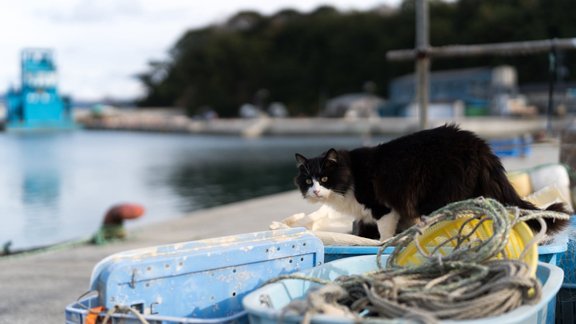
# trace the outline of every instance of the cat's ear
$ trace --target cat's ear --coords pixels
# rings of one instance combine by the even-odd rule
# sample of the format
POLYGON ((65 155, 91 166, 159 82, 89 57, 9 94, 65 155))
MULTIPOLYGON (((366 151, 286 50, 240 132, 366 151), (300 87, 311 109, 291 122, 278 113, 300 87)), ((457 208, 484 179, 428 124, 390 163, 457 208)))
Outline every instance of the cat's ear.
POLYGON ((305 164, 308 161, 303 155, 296 153, 295 156, 298 168, 305 164))
POLYGON ((338 152, 333 148, 329 149, 325 155, 325 159, 332 162, 337 163, 338 163, 338 152))

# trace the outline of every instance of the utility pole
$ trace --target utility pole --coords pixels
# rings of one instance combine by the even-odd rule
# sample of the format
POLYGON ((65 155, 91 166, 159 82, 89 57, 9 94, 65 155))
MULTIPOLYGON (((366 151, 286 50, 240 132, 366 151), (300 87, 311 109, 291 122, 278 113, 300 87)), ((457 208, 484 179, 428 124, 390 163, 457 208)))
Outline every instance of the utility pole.
POLYGON ((417 88, 415 89, 417 92, 417 100, 419 104, 419 125, 420 129, 426 129, 428 126, 428 112, 429 90, 429 81, 430 59, 428 54, 429 46, 429 29, 428 0, 416 0, 416 42, 415 46, 416 52, 416 62, 417 88))
POLYGON ((554 108, 554 89, 557 77, 558 71, 556 43, 555 39, 552 39, 548 56, 549 66, 549 80, 548 103, 546 113, 546 130, 548 134, 552 134, 552 128, 551 121, 554 108))

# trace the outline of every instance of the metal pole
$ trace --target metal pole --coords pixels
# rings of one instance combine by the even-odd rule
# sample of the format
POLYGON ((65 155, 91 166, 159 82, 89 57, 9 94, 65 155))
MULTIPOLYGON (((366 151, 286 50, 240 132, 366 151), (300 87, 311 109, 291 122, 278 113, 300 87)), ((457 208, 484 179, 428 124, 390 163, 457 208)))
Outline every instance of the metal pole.
POLYGON ((428 115, 429 79, 429 73, 430 63, 428 53, 429 46, 428 27, 428 4, 427 0, 416 0, 416 43, 417 59, 416 63, 417 79, 417 96, 419 104, 419 123, 420 129, 426 129, 428 126, 428 115))
POLYGON ((546 112, 546 128, 548 135, 552 135, 552 125, 551 121, 554 108, 554 91, 556 79, 558 71, 556 44, 555 39, 553 39, 551 41, 549 53, 548 57, 549 61, 549 79, 548 104, 546 112))
MULTIPOLYGON (((468 57, 492 55, 497 56, 503 56, 526 55, 546 52, 550 52, 551 38, 545 40, 527 41, 469 45, 451 45, 432 47, 428 47, 427 52, 429 57, 434 59, 441 58, 468 57)), ((400 50, 387 51, 386 55, 387 59, 392 61, 413 60, 417 57, 418 49, 404 49, 400 50)), ((576 38, 555 39, 553 40, 556 50, 572 50, 576 49, 576 38)))

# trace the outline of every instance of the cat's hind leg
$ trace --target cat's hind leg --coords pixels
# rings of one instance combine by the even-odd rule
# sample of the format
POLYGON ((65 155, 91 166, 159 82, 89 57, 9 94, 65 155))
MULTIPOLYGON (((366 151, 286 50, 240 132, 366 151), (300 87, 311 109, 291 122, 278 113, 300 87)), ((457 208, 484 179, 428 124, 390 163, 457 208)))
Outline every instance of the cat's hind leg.
POLYGON ((396 233, 400 217, 399 213, 395 210, 393 208, 390 212, 384 215, 379 219, 376 222, 377 227, 380 235, 380 241, 386 240, 394 236, 396 233))
POLYGON ((380 236, 376 223, 364 221, 365 220, 355 220, 353 223, 353 227, 352 234, 358 236, 372 239, 377 240, 381 237, 380 236))

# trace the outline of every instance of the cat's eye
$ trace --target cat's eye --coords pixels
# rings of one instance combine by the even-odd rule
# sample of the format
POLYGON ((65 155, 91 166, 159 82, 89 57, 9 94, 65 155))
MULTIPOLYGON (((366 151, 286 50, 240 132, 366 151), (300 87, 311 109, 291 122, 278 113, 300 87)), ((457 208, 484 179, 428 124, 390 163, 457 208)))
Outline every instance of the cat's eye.
POLYGON ((327 182, 328 181, 328 177, 324 176, 326 177, 322 177, 321 180, 320 178, 321 182, 327 182))
POLYGON ((312 184, 312 180, 311 179, 307 179, 305 180, 306 184, 312 184))

